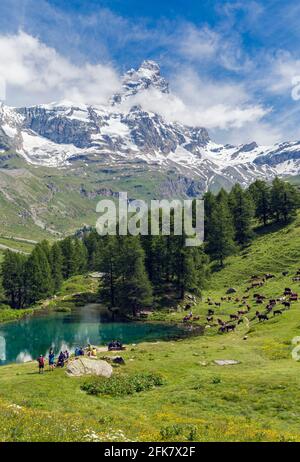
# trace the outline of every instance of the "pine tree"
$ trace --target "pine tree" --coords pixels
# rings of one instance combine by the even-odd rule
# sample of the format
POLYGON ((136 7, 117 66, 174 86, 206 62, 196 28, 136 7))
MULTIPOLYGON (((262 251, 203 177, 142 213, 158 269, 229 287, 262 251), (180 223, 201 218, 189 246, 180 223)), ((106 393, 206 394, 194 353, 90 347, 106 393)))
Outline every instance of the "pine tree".
POLYGON ((205 241, 207 240, 211 230, 211 219, 214 208, 216 205, 216 198, 213 194, 213 193, 209 191, 203 196, 204 204, 204 214, 205 212, 204 219, 204 237, 205 241))
POLYGON ((280 206, 280 213, 284 222, 286 223, 292 219, 295 218, 297 209, 299 207, 300 201, 299 194, 295 187, 289 183, 285 182, 283 191, 282 200, 280 206))
POLYGON ((74 251, 74 274, 82 274, 86 272, 88 264, 88 253, 87 249, 81 239, 75 239, 73 243, 74 251))
POLYGON ((59 242, 63 258, 63 275, 64 279, 67 279, 76 274, 77 266, 75 250, 74 245, 74 240, 72 237, 68 237, 63 240, 59 242))
POLYGON ((44 240, 42 241, 36 245, 37 248, 41 248, 41 249, 44 253, 46 256, 49 263, 50 263, 50 256, 51 248, 49 242, 46 240, 44 240))
POLYGON ((101 280, 99 292, 100 292, 100 300, 105 303, 108 303, 109 307, 111 308, 115 307, 117 303, 116 290, 117 280, 120 275, 119 254, 119 247, 118 240, 116 236, 105 236, 105 243, 101 257, 100 269, 104 274, 101 280))
POLYGON ((63 266, 63 258, 60 246, 56 243, 54 243, 51 248, 49 257, 50 259, 50 263, 53 285, 53 289, 54 293, 57 293, 61 288, 61 287, 63 280, 63 272, 62 274, 63 266))
POLYGON ((152 293, 152 288, 145 267, 145 255, 139 239, 138 237, 129 236, 122 239, 122 248, 119 261, 120 269, 120 275, 117 281, 117 291, 118 305, 124 313, 130 311, 135 316, 140 309, 151 304, 153 300, 152 293))
POLYGON ((208 254, 214 259, 219 260, 220 266, 224 267, 224 259, 235 251, 234 236, 234 231, 231 214, 227 202, 227 198, 222 193, 222 196, 214 209, 211 218, 211 230, 206 247, 208 254))
POLYGON ((87 268, 91 271, 98 271, 99 269, 99 263, 101 251, 101 246, 103 238, 99 236, 97 232, 93 229, 92 231, 85 235, 83 241, 84 244, 87 250, 87 268))
POLYGON ((36 246, 27 260, 25 266, 25 273, 26 295, 28 304, 32 304, 39 300, 48 297, 53 291, 53 283, 52 279, 50 266, 48 262, 47 258, 43 250, 38 246, 36 246))
POLYGON ((252 225, 252 221, 254 214, 254 204, 250 195, 248 191, 243 190, 240 185, 236 184, 232 189, 229 195, 229 203, 231 211, 233 218, 233 223, 235 231, 235 239, 239 245, 244 245, 248 243, 253 237, 252 225))
POLYGON ((271 220, 271 194, 270 187, 265 181, 261 180, 257 180, 252 184, 251 184, 249 188, 249 192, 251 195, 255 205, 255 217, 266 226, 270 218, 271 220))
POLYGON ((185 236, 183 236, 178 241, 176 269, 176 282, 179 292, 179 296, 182 300, 188 290, 199 294, 203 288, 208 275, 207 261, 207 257, 204 253, 202 247, 185 247, 185 236))
POLYGON ((271 207, 272 213, 274 216, 277 222, 279 222, 281 218, 281 214, 282 206, 284 198, 284 182, 278 178, 277 177, 273 180, 272 184, 271 195, 271 207))
POLYGON ((25 297, 24 268, 26 260, 26 257, 20 254, 10 251, 6 251, 4 257, 2 265, 2 286, 4 290, 5 295, 8 299, 11 306, 13 308, 19 309, 23 307, 25 303, 25 297))

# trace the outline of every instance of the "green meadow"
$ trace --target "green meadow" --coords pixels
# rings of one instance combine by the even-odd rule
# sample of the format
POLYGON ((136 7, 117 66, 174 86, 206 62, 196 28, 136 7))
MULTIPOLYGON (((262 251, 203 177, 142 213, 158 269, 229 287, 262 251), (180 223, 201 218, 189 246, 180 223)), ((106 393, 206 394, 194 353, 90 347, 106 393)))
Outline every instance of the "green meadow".
MULTIPOLYGON (((224 269, 214 271, 202 297, 191 310, 200 318, 194 324, 207 325, 206 318, 208 308, 214 309, 215 317, 225 321, 240 308, 241 303, 234 300, 249 295, 247 302, 252 308, 233 333, 219 334, 217 326, 205 327, 204 334, 179 340, 129 345, 122 355, 126 364, 114 368, 114 389, 101 385, 102 392, 95 395, 87 393, 90 378, 69 378, 64 370, 46 371, 40 376, 35 363, 0 367, 0 441, 300 441, 299 419, 300 413, 300 363, 292 358, 293 338, 300 335, 300 302, 294 302, 290 309, 277 316, 269 315, 269 320, 260 323, 255 316, 255 311, 264 312, 265 305, 257 305, 252 296, 256 291, 270 298, 280 297, 287 286, 300 293, 300 284, 291 280, 300 266, 300 217, 286 228, 269 228, 268 233, 257 230, 258 236, 249 248, 227 259, 224 269), (118 394, 118 387, 133 379, 139 379, 139 374, 157 374, 162 380, 161 385, 118 394), (261 275, 271 272, 276 277, 267 281, 263 287, 246 291, 251 275, 261 275), (218 303, 230 287, 237 289, 232 300, 221 302, 221 307, 207 305, 207 297, 218 303), (237 360, 238 364, 222 366, 216 364, 215 360, 237 360), (290 271, 286 277, 281 274, 285 271, 290 271)), ((153 320, 162 319, 169 322, 180 322, 185 314, 184 305, 162 310, 151 316, 153 320)), ((112 353, 98 353, 98 357, 108 356, 112 353)), ((68 291, 65 285, 64 297, 68 291)))

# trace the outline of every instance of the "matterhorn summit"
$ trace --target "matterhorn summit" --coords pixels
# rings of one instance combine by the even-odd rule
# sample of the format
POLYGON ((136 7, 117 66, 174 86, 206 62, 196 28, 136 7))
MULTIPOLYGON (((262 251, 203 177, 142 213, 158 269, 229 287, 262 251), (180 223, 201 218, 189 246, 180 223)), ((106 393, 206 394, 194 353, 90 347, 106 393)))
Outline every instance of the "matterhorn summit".
POLYGON ((149 60, 145 60, 137 70, 131 69, 125 73, 122 79, 122 90, 118 93, 113 96, 111 100, 112 104, 120 103, 124 101, 129 97, 137 94, 144 90, 151 89, 155 89, 160 91, 163 93, 169 93, 169 85, 167 81, 161 76, 160 70, 160 66, 154 61, 149 60))

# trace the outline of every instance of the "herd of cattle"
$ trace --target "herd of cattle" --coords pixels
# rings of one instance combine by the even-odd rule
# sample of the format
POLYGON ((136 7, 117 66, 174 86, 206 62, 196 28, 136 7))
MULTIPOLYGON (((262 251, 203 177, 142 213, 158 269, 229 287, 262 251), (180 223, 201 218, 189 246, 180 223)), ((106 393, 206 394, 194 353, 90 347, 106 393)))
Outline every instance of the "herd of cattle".
MULTIPOLYGON (((266 299, 267 297, 259 293, 254 293, 252 297, 252 303, 256 305, 256 309, 255 314, 250 304, 250 295, 246 294, 252 289, 261 287, 265 284, 267 280, 275 278, 275 275, 267 273, 262 277, 255 275, 252 276, 249 282, 250 285, 245 289, 245 295, 239 297, 235 295, 225 296, 221 297, 221 301, 215 302, 209 296, 205 302, 209 306, 206 317, 207 326, 212 327, 219 327, 219 332, 224 333, 234 331, 237 326, 245 321, 252 321, 256 319, 260 322, 268 320, 272 316, 280 315, 286 310, 290 309, 292 302, 298 301, 298 293, 293 292, 292 288, 286 287, 280 297, 266 299), (238 304, 238 308, 236 312, 229 315, 229 319, 225 321, 217 317, 216 310, 221 308, 224 303, 238 304), (264 310, 258 311, 258 305, 265 305, 264 310), (252 309, 254 315, 249 319, 252 309)), ((183 318, 183 322, 196 321, 201 318, 198 316, 194 316, 191 310, 191 304, 185 305, 185 310, 190 310, 190 313, 183 318)), ((292 279, 293 282, 300 282, 300 268, 292 279)), ((236 292, 235 289, 229 289, 227 293, 236 292)), ((281 274, 286 277, 289 273, 286 271, 281 274)))

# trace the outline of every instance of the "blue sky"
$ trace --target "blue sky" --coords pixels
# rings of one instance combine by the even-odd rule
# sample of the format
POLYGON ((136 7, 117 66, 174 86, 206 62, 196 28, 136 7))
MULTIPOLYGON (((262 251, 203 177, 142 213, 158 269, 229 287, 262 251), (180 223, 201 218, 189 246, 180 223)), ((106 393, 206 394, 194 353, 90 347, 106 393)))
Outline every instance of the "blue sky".
POLYGON ((300 101, 292 98, 292 90, 297 84, 300 73, 300 3, 296 1, 252 0, 247 1, 187 0, 142 1, 129 0, 2 0, 0 4, 0 58, 2 54, 2 73, 7 82, 7 103, 15 105, 42 103, 68 95, 68 89, 72 87, 72 95, 82 93, 89 103, 96 92, 100 103, 116 87, 119 76, 129 68, 138 66, 143 59, 154 59, 160 64, 162 72, 169 81, 174 97, 174 112, 178 107, 178 120, 184 123, 192 123, 206 125, 216 141, 235 143, 255 140, 264 144, 300 138, 298 119, 300 114, 300 101))

